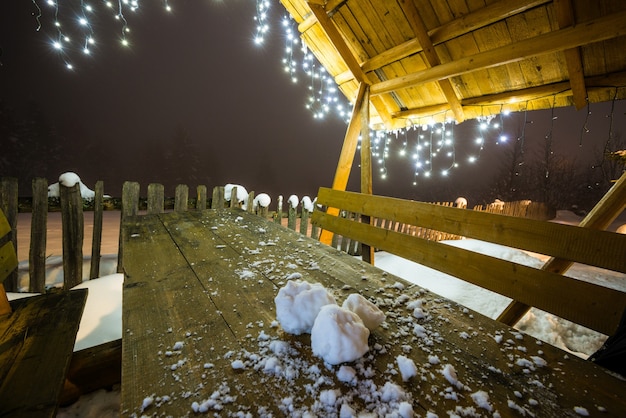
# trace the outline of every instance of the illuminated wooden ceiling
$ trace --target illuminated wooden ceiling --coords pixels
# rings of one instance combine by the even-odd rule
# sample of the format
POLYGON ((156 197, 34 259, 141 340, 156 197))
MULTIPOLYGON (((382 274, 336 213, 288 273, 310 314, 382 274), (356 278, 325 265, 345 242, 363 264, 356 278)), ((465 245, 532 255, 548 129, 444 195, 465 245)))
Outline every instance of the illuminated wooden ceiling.
POLYGON ((280 0, 297 23, 303 41, 335 80, 345 96, 353 103, 362 82, 370 86, 370 121, 376 128, 397 129, 413 124, 452 119, 458 121, 510 111, 532 110, 569 106, 583 107, 590 103, 626 98, 626 0, 375 0, 280 0))

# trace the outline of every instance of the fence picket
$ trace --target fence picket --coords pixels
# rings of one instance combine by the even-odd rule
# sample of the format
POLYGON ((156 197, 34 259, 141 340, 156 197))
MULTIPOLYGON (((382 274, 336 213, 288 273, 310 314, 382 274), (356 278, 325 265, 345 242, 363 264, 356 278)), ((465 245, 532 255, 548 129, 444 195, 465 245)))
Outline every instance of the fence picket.
POLYGON ((63 267, 64 277, 64 289, 68 290, 82 282, 83 264, 83 250, 82 250, 84 235, 83 203, 81 195, 79 182, 71 187, 67 187, 60 184, 59 188, 62 216, 63 267))
POLYGON ((48 199, 47 195, 48 191, 48 183, 46 179, 42 178, 33 179, 32 187, 33 199, 32 203, 31 224, 29 259, 29 278, 30 276, 29 289, 30 292, 43 293, 45 290, 46 249, 47 233, 48 199))

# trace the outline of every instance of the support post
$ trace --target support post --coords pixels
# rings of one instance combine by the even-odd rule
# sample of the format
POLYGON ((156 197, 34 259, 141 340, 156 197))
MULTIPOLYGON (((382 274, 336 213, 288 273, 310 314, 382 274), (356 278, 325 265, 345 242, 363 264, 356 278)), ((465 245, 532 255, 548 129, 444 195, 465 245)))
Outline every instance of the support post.
MULTIPOLYGON (((361 127, 361 109, 364 105, 365 101, 365 91, 369 91, 369 87, 361 82, 348 128, 346 134, 332 185, 332 189, 345 191, 347 186, 349 176, 353 163, 358 143, 359 134, 361 127)), ((320 237, 320 242, 330 245, 332 241, 333 232, 322 230, 320 237)), ((328 208, 328 213, 336 216, 339 212, 339 208, 328 208)), ((365 104, 369 107, 369 101, 365 104)))

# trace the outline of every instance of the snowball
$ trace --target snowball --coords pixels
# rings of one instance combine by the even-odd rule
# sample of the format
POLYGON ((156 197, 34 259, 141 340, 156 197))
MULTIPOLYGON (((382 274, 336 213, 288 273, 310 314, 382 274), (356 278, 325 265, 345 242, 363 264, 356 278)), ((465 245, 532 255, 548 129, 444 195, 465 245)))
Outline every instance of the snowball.
POLYGON ((322 358, 328 363, 335 365, 346 362, 354 361, 360 358, 369 350, 368 343, 369 331, 365 326, 360 318, 354 313, 335 305, 325 305, 321 309, 315 321, 311 331, 311 347, 314 355, 322 358))
POLYGON ((417 374, 417 368, 413 360, 401 355, 396 357, 396 361, 402 377, 402 380, 406 382, 412 377, 417 374))
POLYGON ((258 207, 259 206, 265 208, 269 207, 269 206, 271 202, 271 198, 268 194, 264 193, 261 193, 254 198, 253 204, 254 208, 258 207))
POLYGON ((304 333, 309 333, 322 306, 330 304, 337 304, 334 298, 320 283, 311 284, 300 280, 294 281, 289 280, 285 286, 280 289, 275 299, 277 319, 280 323, 285 332, 296 335, 304 333))
POLYGON ((304 196, 302 199, 302 205, 305 210, 309 212, 313 212, 314 208, 313 202, 309 196, 304 196))
POLYGON ((297 195, 291 195, 288 199, 288 203, 290 208, 295 208, 297 207, 299 203, 299 197, 298 199, 297 195))
POLYGON ((342 305, 343 308, 351 311, 358 315, 369 330, 373 330, 385 321, 386 315, 375 305, 359 294, 350 294, 342 305))

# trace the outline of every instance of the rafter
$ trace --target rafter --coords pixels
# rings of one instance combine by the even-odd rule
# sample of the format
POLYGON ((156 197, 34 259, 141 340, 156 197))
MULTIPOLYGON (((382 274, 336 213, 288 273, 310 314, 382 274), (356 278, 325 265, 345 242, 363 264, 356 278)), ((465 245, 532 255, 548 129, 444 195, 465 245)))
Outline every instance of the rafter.
MULTIPOLYGON (((423 49, 423 52, 430 67, 435 67, 441 64, 441 61, 435 50, 434 45, 428 34, 427 29, 417 9, 412 0, 401 0, 400 4, 418 41, 423 49)), ((442 79, 437 82, 450 106, 457 122, 462 122, 464 119, 463 110, 458 98, 449 79, 442 79)))
POLYGON ((571 27, 543 34, 532 38, 446 63, 439 66, 374 84, 371 88, 371 95, 385 94, 389 92, 460 75, 483 69, 494 67, 523 60, 535 56, 556 52, 586 44, 626 35, 626 12, 620 12, 571 27))
MULTIPOLYGON (((427 32, 432 44, 436 46, 453 39, 489 25, 551 1, 552 0, 501 0, 483 8, 449 22, 427 32)), ((418 39, 414 38, 369 59, 361 64, 363 71, 370 72, 417 53, 422 52, 422 47, 418 39)), ((353 79, 352 75, 349 71, 338 75, 335 80, 338 85, 353 79)), ((298 28, 303 32, 308 28, 303 25, 298 28)))
MULTIPOLYGON (((581 57, 580 47, 568 49, 563 51, 564 53, 572 91, 574 104, 577 109, 583 108, 587 102, 587 93, 585 83, 581 57)), ((575 18, 571 2, 571 0, 555 0, 554 5, 558 24, 560 28, 570 27, 575 25, 575 18)))

